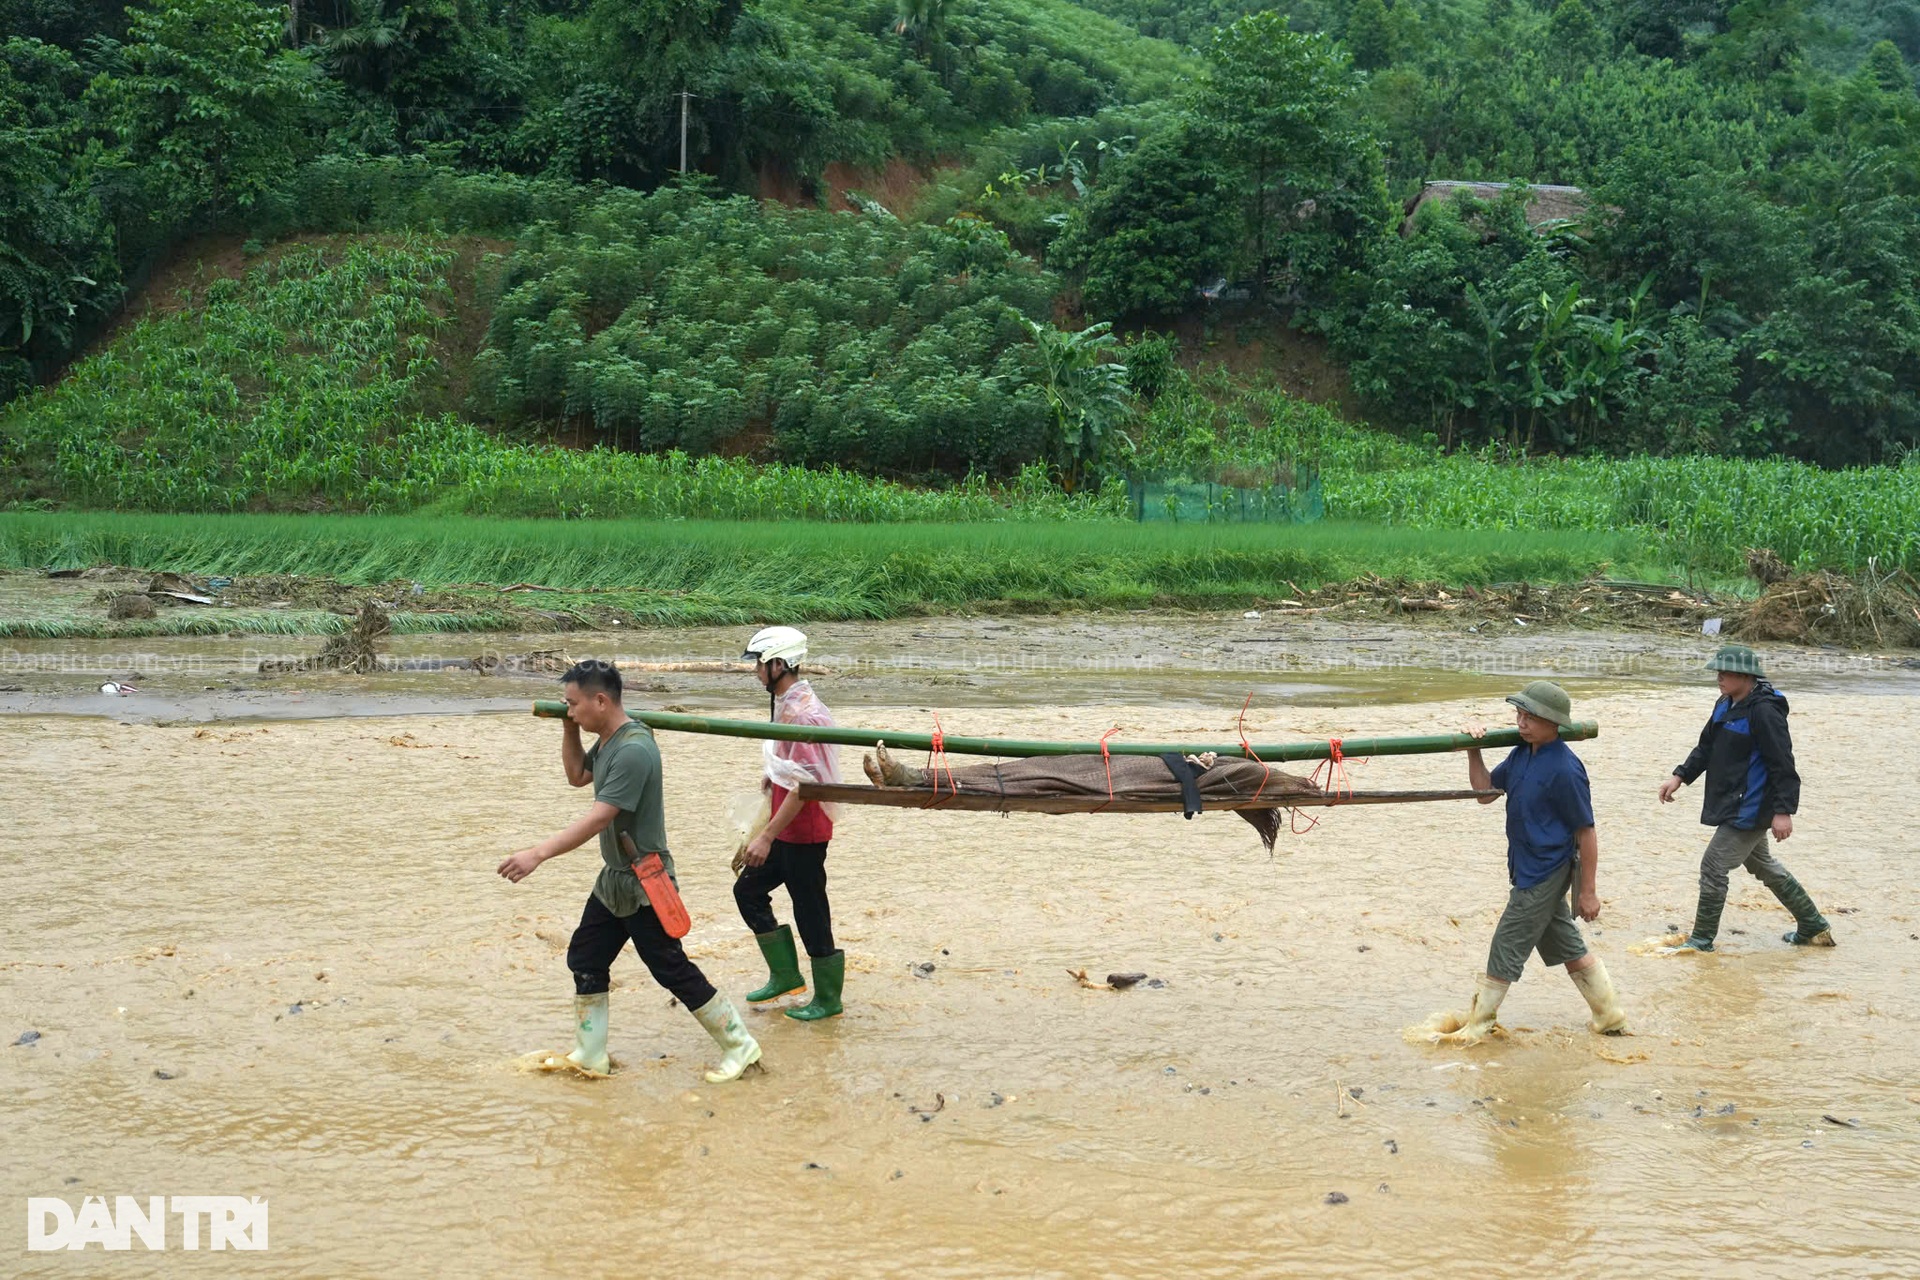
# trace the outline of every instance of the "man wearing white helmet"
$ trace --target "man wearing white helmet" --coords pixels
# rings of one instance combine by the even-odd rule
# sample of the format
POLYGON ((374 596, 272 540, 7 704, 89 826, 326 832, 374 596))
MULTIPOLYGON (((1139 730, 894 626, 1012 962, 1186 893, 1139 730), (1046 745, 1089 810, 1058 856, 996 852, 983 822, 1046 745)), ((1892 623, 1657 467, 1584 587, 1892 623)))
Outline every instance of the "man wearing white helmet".
MULTIPOLYGON (((769 820, 742 850, 743 869, 734 887, 736 902, 769 966, 769 981, 746 996, 751 1003, 764 1003, 807 990, 790 927, 777 924, 770 899, 774 888, 786 886, 799 932, 812 963, 815 990, 808 1004, 785 1010, 786 1016, 807 1022, 840 1015, 845 956, 833 939, 824 865, 833 830, 833 814, 817 801, 802 800, 796 789, 805 782, 839 783, 837 749, 823 743, 764 741, 762 785, 769 800, 769 820)), ((835 722, 799 669, 807 651, 807 636, 790 626, 765 627, 751 638, 742 657, 755 663, 756 677, 769 694, 771 719, 779 723, 830 726, 835 722)))

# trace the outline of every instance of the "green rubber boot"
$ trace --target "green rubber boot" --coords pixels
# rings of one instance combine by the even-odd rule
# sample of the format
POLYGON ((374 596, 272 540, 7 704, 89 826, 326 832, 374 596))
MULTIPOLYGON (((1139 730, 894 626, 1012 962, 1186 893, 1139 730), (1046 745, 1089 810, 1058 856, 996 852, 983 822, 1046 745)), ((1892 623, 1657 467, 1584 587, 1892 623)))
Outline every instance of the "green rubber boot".
POLYGON ((837 950, 830 955, 811 959, 816 990, 812 1000, 804 1006, 784 1010, 786 1016, 803 1021, 819 1020, 839 1015, 843 1010, 841 999, 844 979, 845 955, 843 950, 837 950))
POLYGON ((1807 892, 1794 877, 1789 876, 1781 884, 1770 887, 1783 906, 1792 912, 1796 920, 1796 929, 1782 937, 1790 945, 1835 946, 1828 922, 1820 912, 1807 892))
POLYGON ((1712 952, 1725 905, 1725 896, 1711 899, 1704 895, 1699 900, 1692 932, 1683 945, 1687 949, 1699 952, 1712 952))
POLYGON ((764 1003, 792 993, 806 992, 806 981, 799 968, 797 951, 790 926, 782 925, 772 932, 754 935, 769 968, 769 978, 766 984, 748 993, 746 999, 751 1003, 764 1003))

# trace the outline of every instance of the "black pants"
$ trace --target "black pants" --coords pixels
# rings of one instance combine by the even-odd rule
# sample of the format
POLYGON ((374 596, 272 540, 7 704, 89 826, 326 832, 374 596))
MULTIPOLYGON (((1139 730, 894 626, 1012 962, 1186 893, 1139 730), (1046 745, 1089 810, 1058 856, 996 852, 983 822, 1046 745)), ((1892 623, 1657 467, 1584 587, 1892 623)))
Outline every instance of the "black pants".
POLYGON ((609 990, 611 964, 629 940, 656 982, 691 1010, 702 1008, 713 998, 717 991, 685 953, 680 940, 668 936, 649 905, 626 917, 615 917, 596 896, 589 894, 580 922, 569 944, 567 962, 575 981, 577 995, 592 995, 609 990))
POLYGON ((793 844, 777 839, 772 842, 768 860, 758 867, 747 867, 735 882, 734 895, 745 924, 756 934, 770 933, 778 927, 771 903, 771 891, 784 884, 790 896, 795 923, 808 956, 816 958, 832 955, 836 950, 832 931, 824 865, 828 843, 793 844))

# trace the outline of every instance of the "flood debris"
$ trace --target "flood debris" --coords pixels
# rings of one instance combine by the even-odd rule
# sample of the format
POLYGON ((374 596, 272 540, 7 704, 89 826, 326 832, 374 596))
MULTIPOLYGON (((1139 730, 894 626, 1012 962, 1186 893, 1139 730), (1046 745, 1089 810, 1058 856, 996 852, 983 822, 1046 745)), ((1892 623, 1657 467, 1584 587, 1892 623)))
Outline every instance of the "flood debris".
MULTIPOLYGON (((1437 582, 1371 574, 1305 592, 1289 583, 1293 596, 1260 604, 1286 606, 1277 616, 1329 615, 1335 618, 1378 616, 1443 623, 1455 621, 1476 632, 1485 627, 1605 626, 1729 635, 1750 640, 1839 645, 1850 648, 1920 647, 1920 581, 1903 569, 1883 569, 1875 560, 1855 574, 1797 571, 1763 547, 1747 551, 1748 573, 1760 591, 1756 599, 1668 583, 1651 583, 1595 576, 1578 583, 1542 586, 1524 582, 1447 586, 1437 582)), ((1235 643, 1273 643, 1273 636, 1240 637, 1235 643)))
POLYGON ((391 634, 391 622, 386 610, 372 602, 366 602, 353 621, 344 631, 328 640, 315 661, 320 668, 363 673, 373 670, 378 664, 378 649, 391 634))
POLYGON ((337 671, 355 674, 369 674, 381 668, 379 649, 392 633, 391 620, 386 610, 376 603, 368 600, 345 630, 327 640, 317 656, 297 660, 267 659, 261 662, 258 669, 263 673, 274 672, 337 671))
POLYGON ((1539 624, 1636 626, 1697 631, 1708 616, 1732 611, 1734 607, 1707 594, 1669 584, 1645 583, 1594 576, 1580 583, 1542 586, 1524 582, 1449 586, 1436 582, 1371 574, 1342 583, 1326 585, 1278 602, 1289 607, 1284 615, 1387 616, 1466 624, 1470 630, 1491 625, 1523 628, 1539 624))
POLYGON ((557 675, 563 673, 573 665, 575 659, 563 650, 543 649, 521 654, 482 653, 467 660, 471 669, 480 675, 557 675))
POLYGON ((72 577, 115 584, 95 593, 95 602, 106 606, 108 619, 112 621, 148 621, 157 618, 160 607, 214 605, 218 587, 209 583, 226 583, 227 579, 204 581, 173 572, 144 573, 115 566, 98 566, 84 571, 57 571, 49 573, 48 577, 72 577), (138 587, 126 589, 136 582, 138 587))
POLYGON ((214 604, 211 585, 181 574, 162 571, 152 575, 145 584, 144 591, 149 598, 159 597, 197 605, 209 605, 214 604))
POLYGON ((1851 648, 1870 647, 1920 647, 1920 582, 1904 569, 1882 570, 1873 558, 1863 572, 1851 576, 1823 571, 1804 573, 1779 572, 1779 560, 1769 552, 1749 551, 1749 569, 1763 585, 1761 596, 1734 623, 1733 634, 1749 640, 1811 644, 1831 643, 1851 648))
POLYGON ((157 606, 148 595, 137 593, 114 594, 107 611, 109 619, 117 621, 132 620, 148 620, 157 617, 157 606))
POLYGON ((70 579, 131 582, 140 580, 148 575, 139 570, 108 563, 101 563, 85 568, 72 567, 48 570, 46 576, 51 579, 70 579))

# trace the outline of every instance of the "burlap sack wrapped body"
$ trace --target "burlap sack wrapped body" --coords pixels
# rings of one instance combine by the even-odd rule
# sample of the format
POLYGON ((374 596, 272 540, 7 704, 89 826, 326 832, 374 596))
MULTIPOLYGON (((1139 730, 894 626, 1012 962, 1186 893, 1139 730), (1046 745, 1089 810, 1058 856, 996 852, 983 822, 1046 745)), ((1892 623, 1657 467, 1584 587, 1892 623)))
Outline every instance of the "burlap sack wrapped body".
MULTIPOLYGON (((1163 758, 1144 756, 1063 755, 1025 758, 999 763, 918 768, 896 761, 882 744, 863 760, 863 769, 875 787, 926 790, 932 808, 940 794, 1011 798, 1076 797, 1174 803, 1190 798, 1173 764, 1163 758)), ((1207 755, 1178 757, 1192 773, 1193 787, 1202 805, 1272 801, 1272 807, 1233 809, 1256 830, 1270 851, 1280 830, 1278 812, 1292 802, 1324 795, 1315 782, 1251 760, 1207 755)))

